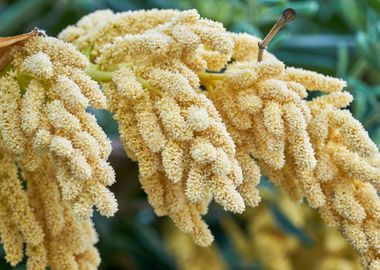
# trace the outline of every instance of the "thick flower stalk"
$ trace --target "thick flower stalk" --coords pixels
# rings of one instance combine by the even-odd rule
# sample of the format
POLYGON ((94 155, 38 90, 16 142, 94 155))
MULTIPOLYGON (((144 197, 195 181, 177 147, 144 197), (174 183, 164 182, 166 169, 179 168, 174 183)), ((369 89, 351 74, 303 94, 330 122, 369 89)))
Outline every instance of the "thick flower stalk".
POLYGON ((114 14, 103 10, 83 18, 76 27, 69 27, 59 36, 85 50, 89 48, 88 56, 96 63, 88 71, 93 77, 104 81, 103 86, 109 101, 109 106, 120 126, 120 135, 128 155, 139 163, 140 181, 157 215, 168 215, 182 231, 190 233, 199 245, 209 245, 213 237, 200 217, 207 212, 208 204, 212 198, 227 210, 240 213, 245 209, 244 201, 253 206, 259 202, 258 192, 255 188, 256 181, 244 185, 241 169, 235 157, 235 146, 226 129, 218 113, 208 98, 198 92, 199 82, 198 73, 204 72, 208 66, 206 58, 212 55, 219 58, 224 65, 230 57, 233 47, 232 40, 221 25, 201 18, 196 11, 145 11, 114 14), (86 33, 87 24, 98 30, 89 32, 87 37, 78 33, 86 33), (102 16, 108 17, 104 22, 100 23, 102 16), (239 186, 245 186, 241 195, 239 186), (150 19, 154 13, 154 19, 150 19))
POLYGON ((16 266, 24 258, 24 245, 27 258, 27 270, 43 270, 49 267, 53 270, 68 269, 97 269, 100 259, 97 250, 93 245, 97 242, 97 235, 93 228, 91 220, 89 219, 79 221, 75 215, 70 204, 61 198, 53 164, 48 155, 42 155, 40 165, 32 172, 18 164, 16 155, 1 140, 0 151, 0 165, 1 169, 0 178, 1 183, 0 196, 0 234, 6 255, 6 259, 12 266, 16 266), (18 173, 20 169, 24 172, 22 179, 18 173), (26 183, 27 189, 23 188, 26 183))
MULTIPOLYGON (((233 35, 235 42, 234 57, 237 61, 229 65, 223 74, 206 73, 203 77, 209 91, 208 95, 221 113, 236 144, 237 150, 256 158, 262 171, 269 179, 283 188, 295 201, 305 197, 309 205, 320 210, 323 218, 329 223, 339 227, 352 245, 362 254, 363 265, 370 269, 377 269, 379 265, 379 200, 378 193, 380 172, 379 167, 379 151, 359 122, 353 118, 349 111, 339 109, 347 106, 352 100, 351 95, 341 91, 345 85, 344 81, 319 74, 314 72, 285 66, 268 53, 264 54, 264 60, 257 63, 255 55, 258 49, 253 45, 258 43, 256 38, 245 35, 233 35), (307 91, 321 90, 327 94, 307 102, 307 91)), ((244 173, 245 169, 244 163, 240 161, 244 173)))
POLYGON ((92 215, 92 206, 96 206, 102 215, 112 216, 118 208, 113 194, 106 188, 114 182, 114 171, 106 160, 111 150, 110 143, 102 130, 97 124, 94 116, 86 112, 86 108, 90 105, 96 108, 106 108, 106 100, 97 83, 91 80, 83 71, 87 65, 87 59, 70 45, 51 37, 33 37, 22 46, 13 50, 13 59, 8 65, 0 80, 0 132, 6 145, 16 156, 18 161, 26 172, 34 172, 46 162, 50 162, 56 175, 62 198, 70 203, 78 217, 86 218, 92 215), (49 155, 49 159, 42 159, 44 155, 49 155))

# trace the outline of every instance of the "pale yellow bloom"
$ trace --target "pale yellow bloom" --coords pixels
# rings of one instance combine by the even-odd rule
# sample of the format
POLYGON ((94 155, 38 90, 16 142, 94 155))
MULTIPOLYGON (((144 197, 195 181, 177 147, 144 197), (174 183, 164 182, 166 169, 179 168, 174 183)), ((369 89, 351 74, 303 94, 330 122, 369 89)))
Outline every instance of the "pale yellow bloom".
MULTIPOLYGON (((79 265, 85 263, 79 259, 83 254, 92 250, 97 240, 89 219, 83 220, 79 220, 74 213, 71 206, 65 201, 61 199, 57 181, 55 181, 55 173, 53 168, 47 160, 44 160, 44 165, 34 172, 30 172, 26 174, 28 185, 28 194, 30 202, 36 210, 36 214, 40 223, 44 227, 45 236, 42 245, 27 247, 28 258, 28 269, 45 269, 48 265, 52 269, 78 269, 79 265), (43 258, 47 253, 47 258, 43 258)), ((90 263, 94 260, 89 258, 86 260, 90 263)), ((98 258, 97 263, 96 268, 100 262, 98 258)), ((46 155, 45 159, 50 159, 46 155)))
MULTIPOLYGON (((359 122, 353 119, 348 111, 340 110, 351 102, 352 96, 340 91, 347 85, 344 81, 310 71, 289 67, 265 51, 263 61, 257 62, 258 38, 245 34, 227 34, 220 24, 203 19, 194 11, 152 11, 114 13, 107 11, 99 11, 83 18, 78 24, 63 31, 61 37, 83 51, 93 63, 87 73, 100 80, 109 99, 109 106, 120 126, 121 139, 129 156, 139 163, 140 181, 158 215, 168 215, 182 231, 190 233, 198 244, 207 245, 213 238, 201 218, 212 198, 227 210, 242 212, 245 204, 255 206, 260 200, 256 187, 260 177, 260 168, 271 181, 280 186, 295 200, 299 201, 305 198, 309 205, 318 209, 327 223, 339 227, 353 246, 363 254, 363 265, 376 270, 378 259, 379 199, 375 190, 379 188, 379 153, 359 122), (328 93, 310 101, 306 100, 309 90, 328 93), (208 91, 204 96, 199 89, 200 82, 208 91)), ((72 166, 79 175, 85 175, 87 170, 84 162, 66 141, 61 141, 63 148, 53 148, 63 157, 68 154, 76 156, 72 166)), ((284 260, 277 262, 285 269, 290 267, 281 250, 273 248, 278 242, 270 237, 264 237, 261 244, 271 247, 262 251, 270 259, 272 251, 284 260)), ((86 113, 73 113, 70 109, 64 111, 65 125, 70 125, 79 131, 86 113)), ((35 142, 48 146, 52 143, 48 133, 41 129, 35 142)), ((78 203, 84 212, 89 212, 86 195, 78 203)), ((102 138, 95 129, 85 130, 99 142, 102 138)), ((22 148, 23 142, 14 136, 12 140, 14 147, 22 148)), ((83 190, 70 181, 60 181, 71 184, 75 195, 83 190)), ((333 258, 322 262, 320 267, 329 269, 333 258)), ((57 103, 48 103, 52 111, 62 105, 57 103)), ((86 152, 93 147, 76 143, 86 152)), ((60 172, 61 178, 69 178, 68 172, 60 172)), ((100 143, 102 153, 107 152, 104 144, 100 143)), ((72 197, 67 187, 64 193, 72 197)), ((340 260, 336 265, 348 265, 340 260)), ((31 118, 38 114, 32 111, 31 118)))
POLYGON ((91 52, 95 56, 99 54, 99 51, 104 45, 113 41, 115 37, 121 37, 130 34, 139 34, 159 25, 169 22, 174 16, 178 15, 179 11, 173 10, 160 10, 155 9, 142 12, 128 11, 129 12, 114 13, 110 10, 100 10, 83 17, 82 19, 78 21, 77 26, 70 26, 65 29, 59 34, 59 38, 76 45, 81 50, 85 49, 90 44, 95 49, 91 52))
MULTIPOLYGON (((240 155, 241 159, 247 159, 251 154, 261 162, 261 166, 266 173, 273 176, 276 172, 270 172, 281 170, 288 166, 293 167, 298 177, 300 182, 291 186, 287 182, 281 181, 287 190, 294 190, 292 186, 297 185, 304 193, 310 204, 316 207, 324 205, 324 198, 319 183, 311 176, 316 164, 314 153, 306 128, 310 117, 310 111, 303 99, 306 95, 303 86, 295 82, 288 82, 281 79, 287 72, 283 64, 267 53, 265 58, 261 63, 249 62, 237 62, 228 66, 226 71, 221 78, 215 77, 211 74, 204 75, 203 82, 212 84, 216 87, 210 90, 209 96, 221 113, 237 145, 238 152, 245 153, 240 155)), ((232 37, 245 39, 247 37, 234 35, 232 37)), ((246 172, 243 177, 249 177, 246 172)))
POLYGON ((39 52, 37 53, 32 55, 26 58, 21 67, 23 72, 28 75, 29 75, 38 79, 49 79, 52 75, 53 77, 54 68, 49 56, 43 52, 39 52))
POLYGON ((0 233, 2 240, 3 247, 6 255, 5 256, 6 261, 13 267, 17 265, 23 258, 23 238, 19 230, 15 228, 16 226, 9 217, 10 217, 10 213, 6 206, 1 203, 0 206, 0 233))
POLYGON ((247 35, 231 34, 235 41, 234 56, 240 60, 228 65, 224 73, 216 75, 211 73, 202 74, 201 81, 209 90, 208 94, 220 112, 236 144, 237 151, 245 154, 245 160, 251 155, 257 159, 264 174, 271 180, 285 189, 294 200, 299 200, 305 197, 309 205, 320 210, 321 214, 328 224, 336 226, 342 230, 349 241, 362 255, 364 266, 375 265, 379 254, 378 236, 375 232, 380 229, 378 216, 379 200, 375 190, 379 188, 380 173, 379 168, 379 154, 376 145, 369 139, 368 134, 359 122, 353 118, 349 111, 339 109, 345 107, 353 100, 351 95, 341 91, 346 84, 344 81, 309 71, 284 66, 270 54, 266 53, 262 62, 256 63, 257 49, 252 44, 258 40, 247 35), (313 91, 318 90, 328 93, 307 102, 307 90, 313 91), (244 55, 244 50, 249 51, 244 55))
POLYGON ((192 270, 215 269, 222 270, 227 269, 227 265, 223 258, 223 257, 218 248, 214 245, 207 247, 200 247, 194 244, 191 238, 187 235, 177 230, 171 226, 167 225, 165 232, 165 241, 168 248, 170 252, 173 256, 175 260, 177 267, 182 270, 192 270))
POLYGON ((289 67, 287 71, 285 76, 287 81, 294 81, 300 83, 305 86, 306 89, 312 91, 318 90, 326 92, 331 92, 340 91, 346 86, 346 82, 342 80, 335 78, 327 76, 311 71, 289 67))
POLYGON ((379 169, 378 165, 379 156, 377 148, 369 138, 368 134, 357 120, 356 121, 348 111, 338 109, 347 105, 351 97, 332 93, 309 102, 313 117, 310 126, 310 134, 312 138, 313 145, 315 145, 317 160, 321 157, 321 162, 318 163, 314 176, 323 183, 323 188, 328 203, 320 209, 322 216, 328 223, 341 229, 348 240, 362 255, 363 265, 368 268, 378 260, 379 248, 377 232, 380 228, 378 215, 380 203, 376 190, 379 184, 379 169), (325 119, 322 123, 320 118, 325 119))
POLYGON ((114 182, 114 172, 106 160, 110 152, 110 144, 104 133, 90 114, 85 111, 89 104, 99 108, 105 108, 106 100, 97 84, 86 75, 83 70, 87 65, 87 60, 71 45, 50 37, 36 37, 31 39, 19 49, 14 51, 14 59, 10 64, 10 70, 2 78, 0 95, 1 103, 0 130, 5 142, 18 156, 19 162, 30 171, 36 170, 41 160, 40 156, 48 152, 52 157, 51 161, 54 165, 59 175, 59 184, 63 197, 71 203, 79 216, 86 218, 92 214, 91 206, 95 205, 99 207, 99 211, 108 216, 113 215, 117 208, 114 196, 108 191, 97 185, 108 186, 114 182), (97 187, 90 190, 86 185, 97 187))
MULTIPOLYGON (((7 260, 12 266, 16 266, 23 258, 23 245, 26 245, 27 265, 27 270, 42 270, 49 266, 52 270, 69 269, 78 269, 79 260, 75 257, 94 249, 93 244, 97 241, 90 220, 79 221, 73 212, 70 205, 61 199, 58 184, 55 178, 53 163, 48 155, 41 155, 41 162, 34 172, 29 171, 19 164, 19 169, 24 172, 23 179, 25 179, 27 188, 23 188, 23 180, 19 179, 17 171, 16 157, 10 150, 5 147, 5 143, 1 141, 0 150, 0 163, 1 167, 0 178, 2 188, 0 190, 0 235, 2 239, 7 260)), ((81 261, 93 263, 95 270, 99 263, 99 259, 94 262, 94 258, 82 258, 81 261)))
POLYGON ((6 148, 4 142, 0 141, 1 145, 0 146, 1 152, 0 156, 1 168, 1 186, 0 193, 1 205, 5 208, 1 211, 10 213, 7 219, 10 219, 10 222, 17 225, 15 229, 19 230, 22 236, 24 241, 33 245, 37 245, 42 241, 44 234, 29 203, 27 194, 23 188, 17 172, 16 157, 11 151, 6 148))
MULTIPOLYGON (((204 72, 206 68, 215 69, 225 66, 232 55, 233 41, 221 24, 200 18, 195 10, 182 11, 168 11, 143 11, 114 14, 107 11, 97 12, 84 18, 78 24, 63 31, 61 37, 73 43, 80 49, 90 48, 90 59, 98 65, 98 76, 107 76, 112 70, 112 82, 105 82, 103 86, 108 97, 110 109, 119 123, 121 137, 128 155, 139 163, 140 181, 157 214, 170 216, 180 229, 191 234, 198 244, 207 245, 212 241, 212 236, 200 217, 207 212, 207 207, 212 197, 227 210, 240 213, 245 209, 243 197, 252 207, 258 203, 259 197, 256 188, 258 174, 254 176, 256 180, 248 185, 243 182, 243 174, 239 164, 235 157, 235 146, 212 102, 202 94, 197 93, 199 82, 198 72, 204 72), (97 31, 89 31, 90 20, 97 31), (103 23, 99 23, 103 17, 108 17, 103 23), (242 192, 239 187, 245 187, 242 192)), ((111 78, 102 77, 109 81, 111 78)))

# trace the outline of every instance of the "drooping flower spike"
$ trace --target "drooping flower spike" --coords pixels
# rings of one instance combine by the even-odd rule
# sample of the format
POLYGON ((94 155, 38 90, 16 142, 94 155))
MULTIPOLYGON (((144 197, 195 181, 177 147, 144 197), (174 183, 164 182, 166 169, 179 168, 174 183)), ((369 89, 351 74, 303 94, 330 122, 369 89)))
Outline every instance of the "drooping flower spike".
MULTIPOLYGON (((213 49, 201 39, 201 46, 186 45, 187 50, 179 49, 190 40, 196 40, 188 37, 178 46, 173 40, 173 32, 168 30, 180 21, 192 22, 175 17, 171 20, 163 13, 161 19, 152 20, 156 27, 154 31, 147 26, 141 27, 142 31, 134 30, 121 26, 127 21, 133 20, 141 21, 144 16, 149 17, 152 13, 134 13, 118 14, 103 24, 99 22, 104 14, 100 12, 87 17, 75 27, 68 28, 61 36, 74 43, 79 49, 91 45, 90 40, 96 40, 96 46, 91 49, 90 58, 104 70, 102 80, 108 75, 113 79, 113 83, 106 83, 104 88, 113 90, 108 95, 118 92, 131 100, 124 110, 116 114, 117 119, 122 119, 134 134, 141 136, 141 139, 152 152, 160 152, 163 147, 167 145, 167 132, 172 136, 178 136, 178 126, 182 132, 194 122, 185 116, 185 121, 178 117, 165 115, 162 105, 173 110, 181 110, 189 95, 167 70, 184 75, 195 90, 199 86, 199 82, 207 89, 205 93, 212 101, 221 115, 224 122, 236 145, 235 156, 241 166, 244 182, 235 187, 248 205, 256 205, 259 199, 255 187, 260 177, 260 169, 274 182, 283 188, 296 200, 305 198, 312 207, 322 209, 333 201, 340 201, 341 207, 347 208, 347 201, 335 200, 335 192, 339 193, 340 187, 332 181, 332 192, 328 191, 324 182, 317 177, 323 167, 323 158, 312 134, 320 132, 312 127, 314 120, 321 121, 321 113, 314 114, 306 99, 309 91, 321 90, 332 95, 330 99, 345 87, 344 81, 301 69, 287 67, 272 55, 264 51, 265 42, 246 34, 228 34, 234 45, 233 51, 213 49), (145 108, 149 105, 149 113, 144 111, 144 118, 149 115, 149 124, 139 124, 140 113, 130 108, 146 94, 148 89, 150 103, 145 103, 145 108), (98 24, 106 41, 96 34, 84 36, 76 33, 85 32, 86 26, 90 20, 94 26, 98 24), (155 103, 155 99, 164 99, 169 92, 177 103, 155 103), (155 51, 149 37, 154 34, 157 38, 155 51), (152 148, 157 142, 161 145, 156 150, 152 148), (168 122, 176 123, 168 128, 168 122), (157 67, 161 70, 158 76, 157 67), (233 60, 229 62, 231 55, 233 60), (130 114, 124 113, 129 110, 130 114)), ((167 178, 180 177, 179 170, 169 169, 164 160, 166 151, 162 151, 162 168, 167 178)), ((364 265, 376 265, 377 261, 376 256, 371 256, 364 261, 364 265)), ((371 211, 376 208, 378 197, 370 195, 371 211)), ((374 168, 367 168, 367 181, 378 170, 374 168)), ((343 93, 337 100, 347 105, 345 100, 350 99, 349 95, 343 93)), ((120 107, 120 98, 110 98, 116 109, 120 107)), ((170 158, 172 164, 180 164, 178 154, 170 158)), ((156 190, 160 186, 149 181, 157 195, 164 192, 156 190)), ((211 152, 202 150, 202 157, 209 159, 211 152)), ((130 155, 138 160, 134 151, 125 146, 130 155)), ((350 170, 351 177, 355 172, 347 165, 341 169, 350 170)), ((376 178, 369 185, 369 191, 376 184, 376 178)), ((368 140, 361 136, 352 141, 368 140)), ((159 201, 160 195, 150 201, 159 201)), ((358 126, 350 129, 358 130, 363 129, 358 126)), ((131 143, 130 148, 141 144, 131 143)), ((187 184, 192 183, 191 178, 187 178, 187 184)), ((229 39, 223 33, 223 40, 229 39)), ((128 146, 128 140, 124 140, 124 144, 128 146)), ((319 104, 318 99, 312 102, 319 104)), ((210 116, 214 114, 206 110, 210 116)), ((131 134, 125 138, 132 138, 131 134)), ((185 195, 189 194, 185 188, 185 195)))
POLYGON ((105 108, 108 104, 97 83, 90 79, 83 71, 87 65, 87 59, 70 45, 51 37, 36 37, 31 39, 19 49, 15 50, 13 54, 13 61, 9 63, 9 70, 1 77, 0 92, 1 109, 0 118, 1 133, 5 143, 17 156, 20 163, 29 171, 34 171, 42 162, 40 157, 44 154, 50 155, 57 174, 58 180, 62 193, 62 198, 71 202, 78 216, 86 218, 92 215, 92 208, 94 204, 104 216, 112 216, 118 207, 113 196, 106 187, 114 182, 114 172, 106 160, 110 154, 111 148, 110 143, 92 115, 86 112, 86 108, 90 105, 96 108, 105 108))
POLYGON ((111 150, 109 141, 96 122, 95 117, 87 113, 86 108, 90 105, 99 108, 106 108, 107 102, 97 83, 84 73, 87 62, 86 58, 71 45, 50 37, 38 36, 29 39, 20 46, 14 46, 10 51, 10 61, 2 73, 0 80, 0 179, 1 183, 0 210, 1 219, 0 234, 3 241, 7 260, 13 267, 23 259, 23 245, 26 244, 27 269, 37 269, 97 269, 101 259, 94 245, 97 241, 97 235, 93 228, 90 218, 94 204, 103 215, 110 216, 118 209, 113 195, 106 187, 114 182, 114 172, 106 160, 111 150))
POLYGON ((110 103, 110 109, 119 123, 121 138, 129 156, 139 162, 140 180, 150 202, 158 215, 169 215, 181 230, 191 234, 196 242, 201 245, 207 245, 212 241, 212 237, 201 217, 207 212, 208 204, 212 198, 227 210, 240 213, 245 209, 244 200, 254 207, 259 201, 258 193, 254 186, 258 181, 243 185, 242 171, 235 157, 235 146, 213 104, 202 94, 198 93, 199 79, 196 72, 204 72, 207 67, 206 58, 212 55, 222 58, 223 66, 230 58, 233 47, 232 40, 221 25, 204 19, 200 19, 196 11, 167 11, 163 12, 145 11, 111 14, 106 23, 98 23, 106 11, 93 14, 79 22, 76 27, 67 28, 60 36, 81 48, 85 48, 84 39, 88 46, 93 46, 89 56, 99 67, 98 74, 112 71, 112 82, 105 82, 103 86, 110 103), (85 23, 90 20, 99 28, 95 35, 84 37, 75 34, 86 30, 85 23), (95 42, 95 47, 89 40, 97 40, 100 32, 109 43, 95 42), (141 24, 141 28, 127 27, 132 19, 141 24), (154 21, 148 20, 155 13, 154 21), (243 193, 239 186, 246 186, 243 193), (169 20, 168 13, 174 14, 169 20), (136 32, 132 29, 143 29, 136 32))
MULTIPOLYGON (((244 34, 240 35, 232 34, 235 42, 234 63, 229 65, 224 73, 215 75, 211 73, 203 75, 205 85, 210 85, 208 95, 220 112, 235 142, 237 151, 243 152, 246 158, 250 155, 257 160, 264 175, 284 189, 296 202, 305 197, 309 205, 319 209, 324 220, 329 224, 338 227, 353 246, 361 253, 363 265, 369 269, 377 269, 379 262, 379 237, 380 225, 378 217, 380 202, 378 194, 380 175, 378 150, 360 123, 348 111, 339 109, 347 107, 352 100, 351 94, 342 91, 346 84, 341 80, 298 68, 286 67, 272 55, 265 53, 262 62, 256 61, 257 39, 244 34), (307 91, 323 91, 325 94, 310 101, 306 101, 307 91)), ((244 168, 258 168, 254 165, 246 166, 239 159, 245 178, 253 173, 244 168)))
POLYGON ((94 245, 97 241, 97 235, 90 219, 79 220, 74 213, 70 204, 66 201, 62 200, 53 162, 48 155, 41 155, 39 164, 33 172, 18 162, 19 158, 8 147, 4 141, 0 141, 0 181, 1 185, 0 194, 0 234, 7 261, 14 267, 24 259, 24 244, 27 258, 27 268, 31 270, 45 270, 49 265, 51 269, 97 269, 100 259, 97 251, 94 245), (22 178, 17 172, 23 171, 22 178))
POLYGON ((157 215, 168 215, 181 230, 190 234, 198 245, 209 245, 213 238, 202 218, 212 199, 229 211, 241 213, 247 205, 256 206, 260 200, 256 187, 261 171, 298 201, 305 198, 309 205, 320 210, 322 217, 330 224, 339 227, 353 246, 361 253, 364 266, 371 270, 379 268, 379 159, 378 150, 360 124, 344 109, 353 97, 341 91, 345 85, 344 81, 301 69, 288 67, 264 50, 272 35, 262 41, 249 35, 227 33, 221 24, 200 18, 196 11, 154 10, 114 14, 110 11, 99 11, 87 16, 61 33, 60 38, 72 43, 85 55, 80 54, 72 45, 47 37, 34 37, 10 50, 11 61, 0 75, 0 126, 1 138, 0 161, 3 165, 0 178, 4 185, 0 192, 0 217, 12 217, 0 223, 0 231, 9 262, 14 265, 22 259, 22 246, 25 242, 29 269, 43 269, 47 264, 53 269, 96 269, 99 259, 93 245, 97 240, 89 219, 94 205, 105 216, 113 215, 117 208, 114 196, 107 188, 114 180, 114 173, 107 160, 111 150, 109 141, 92 115, 86 112, 86 107, 107 108, 107 101, 95 80, 102 83, 102 89, 109 100, 108 106, 119 123, 121 139, 128 155, 139 163, 140 181, 157 215), (324 95, 310 101, 306 99, 309 91, 324 91, 324 95))

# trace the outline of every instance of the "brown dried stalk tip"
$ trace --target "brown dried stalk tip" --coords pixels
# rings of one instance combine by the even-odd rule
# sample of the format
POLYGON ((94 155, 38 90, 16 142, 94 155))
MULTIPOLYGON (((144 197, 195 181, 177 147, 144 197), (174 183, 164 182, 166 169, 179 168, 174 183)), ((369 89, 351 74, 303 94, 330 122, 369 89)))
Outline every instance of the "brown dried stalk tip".
POLYGON ((45 32, 35 27, 31 32, 9 37, 0 37, 0 71, 4 69, 5 66, 11 61, 10 52, 11 48, 14 46, 18 45, 22 42, 27 40, 32 37, 42 35, 42 36, 46 36, 45 32))
POLYGON ((281 16, 264 39, 263 41, 258 43, 259 48, 258 57, 258 62, 262 61, 264 51, 271 40, 275 35, 286 23, 294 20, 296 16, 296 12, 293 8, 288 8, 283 11, 281 16))

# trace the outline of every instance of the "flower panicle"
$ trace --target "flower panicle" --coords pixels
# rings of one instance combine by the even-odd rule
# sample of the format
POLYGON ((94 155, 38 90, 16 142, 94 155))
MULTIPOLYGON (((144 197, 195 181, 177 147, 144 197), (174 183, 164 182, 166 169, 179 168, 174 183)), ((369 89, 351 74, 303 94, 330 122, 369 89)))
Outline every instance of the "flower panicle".
MULTIPOLYGON (((306 198, 309 205, 318 209, 326 222, 340 229, 351 244, 361 254, 363 266, 369 269, 375 269, 379 263, 379 250, 378 239, 379 224, 378 213, 380 200, 377 194, 379 190, 379 153, 377 147, 370 139, 360 122, 355 119, 348 110, 343 110, 352 102, 352 97, 349 93, 342 91, 347 84, 342 80, 298 68, 286 67, 272 55, 265 51, 263 61, 257 62, 254 56, 258 50, 253 46, 257 39, 245 35, 231 34, 235 43, 233 55, 239 60, 227 66, 222 76, 215 77, 202 75, 206 85, 211 85, 208 95, 220 112, 223 119, 236 144, 236 151, 244 153, 246 161, 252 156, 256 159, 261 170, 272 181, 281 187, 296 201, 306 198), (307 91, 323 91, 323 95, 307 101, 307 91), (244 49, 253 53, 244 54, 244 49)), ((244 162, 239 160, 244 172, 244 162)))
MULTIPOLYGON (((200 18, 195 10, 182 11, 184 12, 170 11, 161 12, 147 11, 129 12, 111 15, 108 21, 103 24, 98 24, 100 33, 105 37, 102 41, 97 34, 78 37, 76 33, 83 32, 87 27, 81 22, 63 31, 62 36, 80 48, 91 47, 90 60, 97 65, 100 72, 112 71, 112 79, 102 85, 109 100, 110 108, 119 123, 121 138, 128 155, 139 163, 140 181, 158 215, 168 215, 181 230, 191 234, 196 242, 201 245, 208 245, 213 238, 201 216, 207 213, 207 206, 212 198, 227 210, 240 213, 245 209, 244 199, 249 205, 255 206, 259 201, 259 196, 255 186, 258 181, 258 172, 251 183, 243 183, 243 172, 236 158, 235 146, 218 112, 210 100, 198 91, 200 80, 199 73, 205 73, 206 69, 215 69, 225 66, 230 59, 233 49, 233 41, 221 24, 200 18), (132 27, 129 25, 131 20, 137 21, 132 27), (156 15, 151 21, 152 12, 156 15), (96 40, 93 44, 90 40, 96 40)), ((94 26, 106 12, 92 14, 83 21, 92 21, 94 26)))

